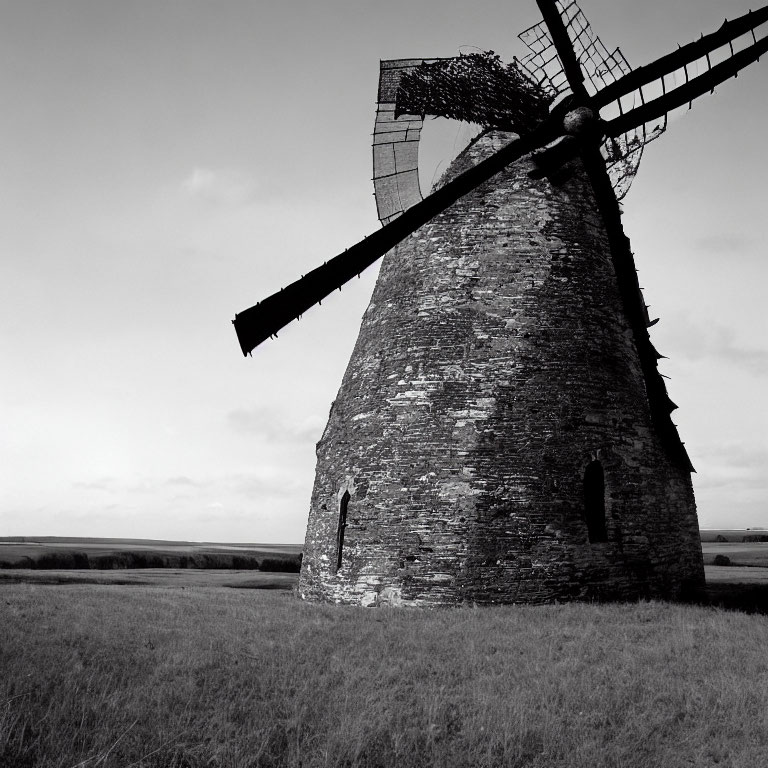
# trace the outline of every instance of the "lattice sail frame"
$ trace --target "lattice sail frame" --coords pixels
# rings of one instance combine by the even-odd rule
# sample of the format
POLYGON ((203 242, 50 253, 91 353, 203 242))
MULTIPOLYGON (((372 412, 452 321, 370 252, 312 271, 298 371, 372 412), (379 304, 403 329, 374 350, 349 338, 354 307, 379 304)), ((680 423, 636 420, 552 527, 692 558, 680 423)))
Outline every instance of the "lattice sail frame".
MULTIPOLYGON (((425 64, 456 61, 458 57, 451 59, 402 59, 381 61, 377 110, 373 136, 373 180, 379 220, 385 225, 423 198, 418 177, 418 149, 424 116, 413 114, 396 115, 397 95, 402 77, 425 64)), ((575 1, 557 0, 557 5, 585 76, 587 89, 593 94, 630 72, 631 68, 619 48, 609 52, 591 26, 575 1)), ((556 101, 571 92, 546 25, 543 21, 526 30, 518 36, 530 51, 529 56, 513 61, 549 99, 556 101)), ((637 171, 644 146, 665 131, 667 123, 666 115, 652 127, 643 125, 614 138, 606 139, 601 149, 616 196, 620 200, 625 196, 637 171)), ((643 96, 641 91, 618 105, 620 109, 631 109, 643 96)))
POLYGON ((506 64, 492 51, 445 58, 384 60, 380 65, 379 95, 373 138, 373 178, 379 218, 385 225, 422 199, 418 175, 418 146, 425 116, 445 117, 480 126, 523 134, 531 133, 547 116, 551 99, 516 62, 506 64))
POLYGON ((373 136, 373 173, 374 193, 377 205, 378 219, 385 225, 422 199, 418 173, 418 149, 424 118, 419 115, 402 115, 395 117, 397 91, 403 75, 430 60, 422 59, 381 60, 377 110, 373 136))
MULTIPOLYGON (((617 200, 623 199, 637 172, 644 147, 667 130, 670 109, 673 116, 686 105, 678 100, 681 92, 691 95, 687 109, 700 94, 731 77, 768 50, 768 6, 730 22, 726 21, 719 30, 679 50, 684 56, 676 57, 677 51, 639 70, 632 70, 618 47, 610 53, 590 26, 575 0, 554 0, 583 74, 587 93, 595 99, 609 135, 600 147, 617 200), (621 88, 628 78, 637 84, 633 91, 621 88), (755 29, 765 26, 759 39, 755 29), (666 112, 658 107, 669 102, 666 112), (639 115, 648 117, 638 124, 639 115), (623 125, 633 126, 622 132, 623 125)), ((432 66, 466 72, 465 66, 472 55, 438 59, 402 59, 382 62, 376 123, 374 131, 374 185, 380 221, 385 225, 422 199, 418 176, 418 147, 424 114, 397 114, 396 109, 405 89, 399 89, 402 78, 425 77, 421 68, 432 66)), ((494 128, 527 133, 532 127, 520 122, 521 111, 525 111, 528 102, 510 105, 509 94, 530 95, 532 87, 543 98, 555 103, 570 93, 567 79, 546 25, 543 20, 518 35, 530 52, 523 60, 515 58, 507 69, 516 68, 511 81, 499 92, 499 76, 503 82, 503 66, 493 52, 482 54, 491 65, 491 90, 484 90, 481 83, 488 69, 479 72, 478 83, 465 81, 456 93, 459 103, 443 113, 426 110, 426 114, 452 117, 494 128), (511 128, 505 112, 516 115, 511 128), (468 105, 479 95, 479 109, 468 105)), ((427 84, 428 97, 450 95, 450 90, 441 93, 438 75, 433 86, 427 84)), ((409 105, 412 112, 419 112, 419 103, 409 105)))
MULTIPOLYGON (((593 30, 577 3, 557 0, 556 4, 567 31, 584 76, 587 90, 591 96, 632 70, 618 46, 611 54, 593 30)), ((627 193, 637 171, 644 147, 663 133, 667 126, 667 114, 652 128, 644 124, 615 138, 609 138, 603 143, 601 150, 617 199, 621 200, 627 193)), ((519 34, 519 38, 531 52, 518 62, 539 86, 557 101, 571 92, 568 83, 546 24, 542 21, 519 34)), ((644 97, 639 90, 633 97, 619 104, 620 109, 637 107, 637 100, 644 97)))
POLYGON ((455 119, 467 123, 522 134, 532 133, 548 116, 551 97, 532 80, 527 72, 516 62, 504 64, 496 53, 488 51, 437 59, 406 59, 381 62, 378 104, 373 141, 374 186, 380 220, 386 224, 422 199, 418 176, 418 146, 425 115, 455 119))

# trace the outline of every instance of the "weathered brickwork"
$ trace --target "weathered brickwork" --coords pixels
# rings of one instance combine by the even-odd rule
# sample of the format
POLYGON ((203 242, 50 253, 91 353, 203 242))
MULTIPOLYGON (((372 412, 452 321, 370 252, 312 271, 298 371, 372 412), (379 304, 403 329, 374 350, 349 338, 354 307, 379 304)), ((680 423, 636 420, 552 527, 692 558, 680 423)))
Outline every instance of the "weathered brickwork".
MULTIPOLYGON (((354 351, 320 443, 300 583, 303 597, 367 605, 519 602, 650 596, 675 597, 703 586, 702 557, 690 474, 671 460, 654 432, 633 336, 623 313, 605 235, 587 180, 579 173, 561 189, 526 177, 531 164, 523 160, 463 198, 386 256, 354 351), (584 485, 586 467, 597 460, 605 477, 605 541, 589 541, 584 485)), ((452 177, 510 139, 508 134, 487 132, 453 163, 446 177, 452 177)))

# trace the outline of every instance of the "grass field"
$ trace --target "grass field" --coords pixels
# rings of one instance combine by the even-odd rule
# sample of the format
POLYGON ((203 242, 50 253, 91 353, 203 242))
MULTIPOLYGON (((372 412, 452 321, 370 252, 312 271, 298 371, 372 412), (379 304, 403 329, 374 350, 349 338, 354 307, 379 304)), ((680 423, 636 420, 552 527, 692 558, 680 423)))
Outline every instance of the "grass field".
POLYGON ((768 764, 768 619, 700 607, 663 604, 528 606, 430 611, 356 609, 301 603, 287 593, 192 587, 186 589, 136 586, 0 584, 0 764, 6 768, 118 768, 253 768, 264 766, 396 766, 573 768, 719 766, 754 768, 768 764))
MULTIPOLYGON (((375 610, 301 603, 292 595, 298 575, 247 570, 143 569, 98 570, 4 569, 0 578, 0 768, 308 768, 525 767, 537 768, 758 767, 768 764, 768 542, 742 542, 735 533, 724 542, 704 539, 705 561, 727 551, 734 566, 705 566, 711 603, 743 609, 663 604, 512 606, 489 609, 375 610)), ((150 549, 225 545, 143 542, 150 549)), ((63 549, 89 542, 57 540, 63 549)), ((18 542, 48 547, 51 541, 18 542)))

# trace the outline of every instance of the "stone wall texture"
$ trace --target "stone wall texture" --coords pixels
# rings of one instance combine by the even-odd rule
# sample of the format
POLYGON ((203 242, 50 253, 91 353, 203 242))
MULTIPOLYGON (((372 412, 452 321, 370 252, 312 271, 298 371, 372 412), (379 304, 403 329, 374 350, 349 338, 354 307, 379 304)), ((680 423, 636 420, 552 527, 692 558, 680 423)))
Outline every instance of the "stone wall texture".
MULTIPOLYGON (((526 158, 470 193, 387 254, 339 392, 317 450, 318 459, 299 588, 303 598, 369 605, 540 602, 571 599, 677 598, 704 586, 700 539, 689 471, 672 460, 654 430, 634 339, 623 310, 605 234, 589 184, 581 172, 560 188, 526 177, 532 165, 526 158), (585 505, 585 471, 597 461, 604 475, 605 535, 589 538, 585 505)), ((488 131, 453 162, 445 178, 451 178, 510 140, 510 134, 488 131)))

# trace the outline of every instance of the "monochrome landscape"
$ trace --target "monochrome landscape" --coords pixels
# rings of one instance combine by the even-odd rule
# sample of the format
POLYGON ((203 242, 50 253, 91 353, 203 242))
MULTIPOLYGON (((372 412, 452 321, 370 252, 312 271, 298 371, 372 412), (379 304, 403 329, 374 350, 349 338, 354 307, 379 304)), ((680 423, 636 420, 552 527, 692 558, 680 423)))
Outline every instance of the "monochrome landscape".
MULTIPOLYGON (((421 138, 417 156, 383 140, 402 94, 383 65, 399 62, 432 99, 453 63, 511 78, 524 51, 516 34, 538 23, 547 6, 567 15, 568 0, 348 2, 27 0, 2 4, 0 84, 5 97, 0 191, 0 341, 4 362, 0 413, 0 768, 720 768, 768 766, 768 412, 763 406, 768 368, 764 313, 767 62, 763 59, 670 113, 664 136, 649 143, 626 202, 595 181, 594 115, 564 108, 539 134, 571 147, 563 165, 549 144, 459 198, 385 260, 286 317, 288 326, 262 325, 264 341, 243 361, 230 319, 246 309, 359 243, 408 213, 413 187, 388 181, 395 157, 426 194, 511 145, 517 125, 473 124, 431 117, 453 110, 432 102, 404 119, 421 138), (426 70, 415 56, 440 57, 444 64, 426 70)), ((650 63, 751 10, 747 0, 579 0, 612 59, 617 44, 634 68, 650 63)), ((455 96, 474 117, 479 97, 471 77, 455 96)), ((610 80, 601 60, 591 75, 610 80)))

